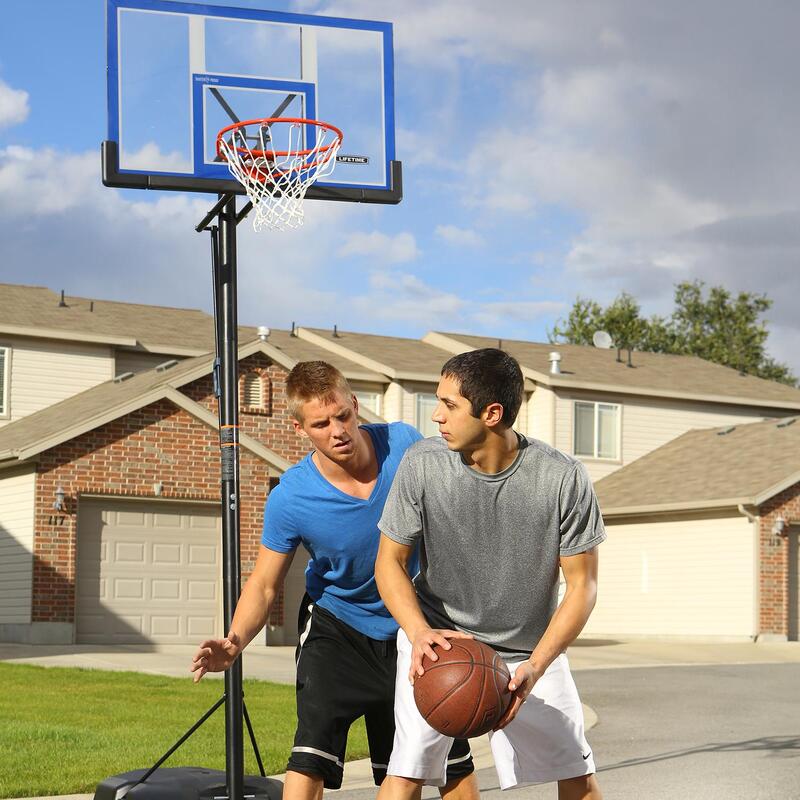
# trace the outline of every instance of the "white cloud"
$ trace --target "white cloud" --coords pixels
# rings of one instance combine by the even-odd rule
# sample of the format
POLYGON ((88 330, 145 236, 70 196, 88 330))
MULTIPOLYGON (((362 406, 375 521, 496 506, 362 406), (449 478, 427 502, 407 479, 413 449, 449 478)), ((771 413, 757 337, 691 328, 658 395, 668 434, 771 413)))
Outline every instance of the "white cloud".
POLYGON ((131 152, 125 151, 120 154, 120 168, 127 170, 164 171, 169 172, 188 172, 192 170, 192 165, 187 155, 174 151, 163 153, 157 143, 149 142, 142 146, 139 150, 131 152))
POLYGON ((453 225, 438 225, 435 229, 435 234, 447 243, 451 245, 462 247, 479 247, 484 245, 485 241, 478 233, 473 230, 460 228, 453 225))
POLYGON ((410 232, 403 232, 393 236, 376 231, 369 233, 357 232, 350 234, 338 251, 339 257, 359 256, 371 258, 381 263, 401 263, 415 260, 420 254, 415 238, 410 232))
POLYGON ((30 110, 28 102, 29 96, 27 92, 23 90, 14 89, 0 79, 0 128, 12 126, 23 122, 27 119, 30 110))
POLYGON ((440 290, 427 284, 418 277, 410 273, 393 271, 373 271, 369 277, 369 292, 358 296, 354 300, 354 307, 360 315, 374 324, 377 321, 394 320, 418 326, 427 327, 441 326, 443 321, 453 321, 459 318, 462 311, 468 304, 466 300, 453 293, 440 290))
POLYGON ((499 301, 484 303, 476 309, 472 316, 476 323, 487 331, 498 331, 523 330, 539 319, 549 320, 563 314, 568 311, 567 304, 559 301, 499 301))

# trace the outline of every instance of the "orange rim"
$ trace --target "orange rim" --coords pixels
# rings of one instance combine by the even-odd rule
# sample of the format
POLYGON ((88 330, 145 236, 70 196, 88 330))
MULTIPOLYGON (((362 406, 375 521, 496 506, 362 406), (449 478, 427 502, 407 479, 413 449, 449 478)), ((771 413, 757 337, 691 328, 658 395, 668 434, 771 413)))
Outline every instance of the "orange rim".
MULTIPOLYGON (((321 121, 301 118, 288 118, 278 117, 241 121, 228 126, 219 131, 217 138, 217 155, 227 161, 225 154, 221 149, 221 143, 226 134, 232 131, 256 124, 261 127, 268 126, 277 123, 312 125, 326 129, 334 133, 336 137, 333 141, 321 148, 311 148, 295 151, 251 150, 236 146, 236 151, 243 155, 251 155, 271 160, 291 155, 296 156, 308 156, 315 152, 325 154, 335 146, 340 145, 343 138, 343 132, 335 126, 321 121)), ((310 167, 319 162, 314 162, 310 167)))

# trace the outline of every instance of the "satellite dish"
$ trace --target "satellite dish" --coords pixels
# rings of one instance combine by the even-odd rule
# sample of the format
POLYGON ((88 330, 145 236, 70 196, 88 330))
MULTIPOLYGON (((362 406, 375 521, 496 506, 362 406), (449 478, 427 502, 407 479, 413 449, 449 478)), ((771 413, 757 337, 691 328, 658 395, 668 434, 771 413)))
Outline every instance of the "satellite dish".
POLYGON ((614 347, 613 341, 610 335, 606 331, 600 330, 594 333, 592 338, 593 344, 596 348, 605 349, 609 349, 614 347))

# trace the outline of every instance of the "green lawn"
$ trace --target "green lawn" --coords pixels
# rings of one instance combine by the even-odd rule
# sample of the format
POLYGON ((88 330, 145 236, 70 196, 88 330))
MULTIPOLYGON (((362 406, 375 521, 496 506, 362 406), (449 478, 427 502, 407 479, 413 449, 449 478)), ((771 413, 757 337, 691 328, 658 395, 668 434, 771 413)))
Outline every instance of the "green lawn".
MULTIPOLYGON (((194 685, 189 678, 174 678, 123 672, 0 664, 0 798, 93 792, 98 782, 111 775, 139 768, 148 768, 222 695, 222 680, 206 680, 194 685)), ((283 773, 292 742, 295 723, 294 687, 250 680, 244 684, 245 699, 267 774, 283 773)), ((163 766, 197 766, 224 769, 224 708, 220 708, 163 766)), ((354 759, 368 755, 363 718, 351 730, 347 758, 354 759)), ((258 774, 258 767, 245 729, 245 770, 250 774, 258 774)))

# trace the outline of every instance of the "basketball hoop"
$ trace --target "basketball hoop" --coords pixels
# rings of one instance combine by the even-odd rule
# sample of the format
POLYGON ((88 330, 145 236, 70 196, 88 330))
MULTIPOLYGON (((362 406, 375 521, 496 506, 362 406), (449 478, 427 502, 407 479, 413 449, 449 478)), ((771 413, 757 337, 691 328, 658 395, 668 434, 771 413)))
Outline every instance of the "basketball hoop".
POLYGON ((266 118, 239 122, 222 129, 217 136, 217 155, 226 162, 233 176, 243 185, 255 211, 253 227, 257 231, 264 227, 279 230, 302 227, 304 219, 303 202, 307 191, 312 183, 331 174, 336 164, 336 156, 343 139, 342 131, 332 125, 315 120, 296 118, 266 118))

